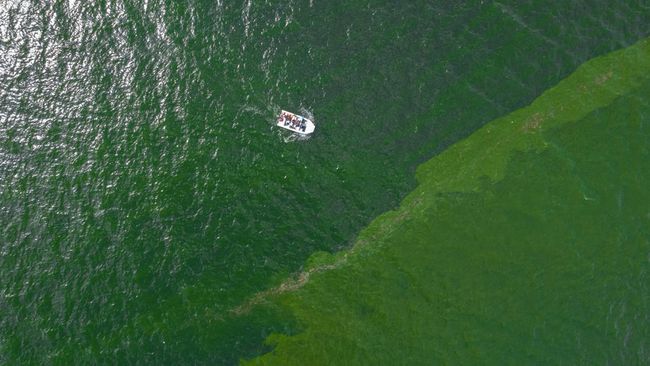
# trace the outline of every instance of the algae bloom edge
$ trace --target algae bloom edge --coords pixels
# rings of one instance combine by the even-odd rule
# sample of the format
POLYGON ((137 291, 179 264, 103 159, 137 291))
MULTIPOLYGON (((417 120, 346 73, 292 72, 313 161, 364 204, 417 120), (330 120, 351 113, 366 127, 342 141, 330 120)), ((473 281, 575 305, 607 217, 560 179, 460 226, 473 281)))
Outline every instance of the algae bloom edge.
MULTIPOLYGON (((263 303, 272 303, 289 308, 296 312, 299 320, 303 320, 308 309, 297 309, 299 305, 292 299, 308 297, 311 291, 316 291, 323 272, 344 271, 360 261, 372 260, 373 252, 380 250, 391 233, 414 218, 422 215, 436 203, 438 197, 443 194, 479 191, 486 180, 493 184, 501 180, 513 154, 530 151, 540 152, 548 148, 548 142, 544 136, 545 132, 581 119, 590 113, 611 104, 619 97, 630 93, 642 85, 650 74, 650 39, 645 39, 630 47, 590 60, 579 67, 574 73, 544 93, 528 106, 487 124, 466 139, 455 144, 419 167, 417 173, 418 186, 403 200, 399 208, 381 215, 360 233, 354 245, 349 249, 335 254, 317 253, 311 257, 303 272, 279 286, 258 294, 233 312, 238 313, 247 312, 250 308, 263 303)), ((273 335, 267 341, 280 347, 293 337, 273 335)), ((262 362, 268 355, 252 361, 252 363, 262 362)))

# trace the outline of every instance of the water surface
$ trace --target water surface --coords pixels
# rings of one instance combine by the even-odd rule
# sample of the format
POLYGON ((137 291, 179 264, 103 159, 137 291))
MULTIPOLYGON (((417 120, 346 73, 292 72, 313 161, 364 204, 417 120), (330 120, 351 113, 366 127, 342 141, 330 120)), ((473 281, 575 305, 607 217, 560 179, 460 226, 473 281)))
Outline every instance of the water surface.
POLYGON ((650 10, 641 3, 590 1, 542 4, 535 2, 443 2, 415 1, 400 5, 389 1, 95 1, 4 1, 0 7, 0 224, 0 360, 7 363, 131 362, 138 363, 232 363, 267 350, 260 342, 270 331, 292 330, 293 323, 282 315, 256 312, 232 318, 229 310, 301 268, 307 256, 317 250, 334 251, 347 247, 358 231, 375 216, 397 204, 412 187, 415 166, 492 119, 525 104, 593 56, 628 45, 648 33, 650 10), (312 116, 319 129, 311 140, 288 142, 286 134, 272 126, 280 107, 312 116))

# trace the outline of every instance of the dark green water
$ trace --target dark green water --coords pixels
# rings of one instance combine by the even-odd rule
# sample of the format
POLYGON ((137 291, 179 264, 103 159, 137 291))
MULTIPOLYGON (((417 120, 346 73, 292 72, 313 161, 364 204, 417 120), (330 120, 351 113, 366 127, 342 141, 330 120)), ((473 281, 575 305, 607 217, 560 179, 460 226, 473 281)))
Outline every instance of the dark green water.
POLYGON ((589 58, 630 44, 649 33, 650 9, 644 2, 462 2, 318 1, 297 2, 143 1, 110 2, 14 1, 0 5, 0 363, 233 363, 268 350, 260 343, 270 331, 292 332, 292 323, 283 315, 254 311, 244 316, 231 316, 229 310, 301 268, 308 255, 318 250, 333 251, 345 247, 374 216, 394 206, 413 186, 414 166, 496 117, 523 106, 589 58), (274 115, 282 108, 313 115, 318 132, 307 141, 292 141, 273 127, 274 115))
POLYGON ((276 290, 266 296, 267 303, 293 312, 303 328, 292 336, 279 332, 266 338, 274 351, 249 361, 246 365, 581 365, 650 365, 650 328, 647 321, 650 310, 650 218, 648 186, 650 178, 650 38, 631 47, 591 60, 530 105, 492 122, 417 168, 418 186, 396 208, 380 216, 365 228, 352 248, 333 255, 321 254, 310 257, 309 278, 291 291, 276 290))

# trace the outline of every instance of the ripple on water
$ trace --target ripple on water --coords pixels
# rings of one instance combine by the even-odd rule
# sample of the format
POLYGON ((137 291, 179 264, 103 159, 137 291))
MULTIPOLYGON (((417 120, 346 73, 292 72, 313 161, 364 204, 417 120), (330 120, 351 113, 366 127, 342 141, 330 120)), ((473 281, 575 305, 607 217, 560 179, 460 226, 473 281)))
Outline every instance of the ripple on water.
POLYGON ((502 113, 522 106, 590 57, 630 43, 647 33, 648 10, 630 3, 591 7, 584 1, 541 6, 504 1, 500 5, 432 4, 355 1, 341 5, 333 2, 219 1, 151 1, 56 2, 16 1, 0 4, 0 278, 0 308, 0 360, 9 363, 130 362, 134 363, 229 362, 266 350, 260 343, 266 333, 292 326, 281 315, 255 312, 237 319, 224 314, 300 269, 308 255, 318 250, 332 251, 345 247, 371 218, 395 205, 413 185, 412 171, 417 164, 502 113), (278 109, 296 110, 316 119, 319 129, 309 141, 288 144, 272 124, 278 109))

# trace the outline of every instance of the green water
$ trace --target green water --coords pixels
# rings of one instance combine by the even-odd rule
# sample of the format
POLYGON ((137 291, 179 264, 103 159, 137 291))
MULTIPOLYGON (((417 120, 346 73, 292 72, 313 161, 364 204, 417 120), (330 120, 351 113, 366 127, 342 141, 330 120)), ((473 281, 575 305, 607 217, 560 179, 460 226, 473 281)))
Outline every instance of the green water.
POLYGON ((561 3, 482 2, 298 1, 147 1, 45 2, 33 0, 0 3, 0 321, 0 364, 126 363, 229 364, 269 351, 262 342, 271 332, 294 333, 303 329, 286 310, 256 307, 242 315, 231 312, 257 293, 273 287, 301 268, 311 253, 344 249, 371 219, 396 205, 415 186, 414 167, 491 120, 523 106, 592 57, 632 44, 649 33, 650 9, 642 3, 587 1, 561 3), (318 132, 307 141, 292 141, 272 124, 279 108, 312 115, 318 132))
POLYGON ((293 337, 277 333, 266 340, 276 349, 249 364, 308 365, 543 364, 592 365, 603 364, 644 365, 650 363, 648 315, 650 311, 650 195, 646 189, 650 180, 650 39, 631 48, 591 62, 537 100, 532 106, 495 121, 418 169, 419 186, 406 198, 399 209, 381 216, 363 231, 353 249, 333 256, 314 256, 309 280, 296 290, 267 296, 273 305, 292 309, 304 329, 293 337))

